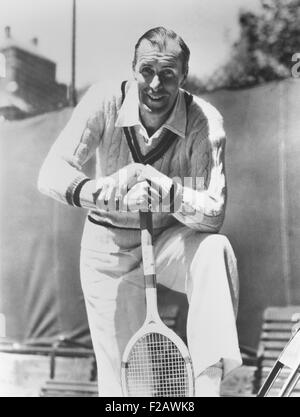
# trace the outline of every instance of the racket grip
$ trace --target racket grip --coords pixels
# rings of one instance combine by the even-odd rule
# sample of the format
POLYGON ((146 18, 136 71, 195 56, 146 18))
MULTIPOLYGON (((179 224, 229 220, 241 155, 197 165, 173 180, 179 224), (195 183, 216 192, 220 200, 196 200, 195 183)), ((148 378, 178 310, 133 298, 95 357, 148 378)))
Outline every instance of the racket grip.
POLYGON ((153 229, 152 212, 145 212, 139 211, 140 221, 140 226, 141 230, 147 230, 152 237, 153 229))

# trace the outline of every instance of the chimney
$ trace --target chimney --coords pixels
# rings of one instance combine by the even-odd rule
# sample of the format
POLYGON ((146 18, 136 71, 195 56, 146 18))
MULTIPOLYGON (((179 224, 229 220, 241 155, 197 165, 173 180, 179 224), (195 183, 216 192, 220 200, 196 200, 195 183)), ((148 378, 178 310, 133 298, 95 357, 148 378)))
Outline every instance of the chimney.
POLYGON ((38 39, 39 38, 35 37, 31 39, 32 44, 36 47, 38 46, 38 39))
POLYGON ((5 35, 6 39, 10 39, 11 37, 11 30, 10 26, 6 26, 4 30, 5 30, 5 35))

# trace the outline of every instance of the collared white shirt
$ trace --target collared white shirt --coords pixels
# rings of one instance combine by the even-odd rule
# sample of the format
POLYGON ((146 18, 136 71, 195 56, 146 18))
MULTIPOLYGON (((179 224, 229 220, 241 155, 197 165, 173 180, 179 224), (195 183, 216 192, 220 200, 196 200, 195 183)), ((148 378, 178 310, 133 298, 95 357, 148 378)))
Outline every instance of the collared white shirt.
POLYGON ((186 107, 183 90, 179 90, 179 92, 174 106, 170 115, 166 121, 160 128, 149 137, 147 131, 140 120, 139 111, 139 106, 138 87, 135 81, 130 84, 123 103, 120 109, 118 117, 115 124, 116 127, 130 127, 132 126, 136 128, 136 132, 144 138, 146 145, 151 146, 155 140, 159 138, 164 128, 173 132, 177 135, 183 138, 185 137, 187 120, 186 111, 186 107))

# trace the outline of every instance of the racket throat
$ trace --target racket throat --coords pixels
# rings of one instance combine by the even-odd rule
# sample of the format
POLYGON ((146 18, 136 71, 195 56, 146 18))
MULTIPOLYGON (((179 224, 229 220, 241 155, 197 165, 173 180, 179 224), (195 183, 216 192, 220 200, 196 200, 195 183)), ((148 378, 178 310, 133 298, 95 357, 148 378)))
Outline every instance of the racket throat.
POLYGON ((146 317, 145 322, 149 323, 154 322, 156 323, 161 320, 159 316, 157 305, 157 292, 156 288, 146 288, 146 306, 147 308, 146 313, 146 317))

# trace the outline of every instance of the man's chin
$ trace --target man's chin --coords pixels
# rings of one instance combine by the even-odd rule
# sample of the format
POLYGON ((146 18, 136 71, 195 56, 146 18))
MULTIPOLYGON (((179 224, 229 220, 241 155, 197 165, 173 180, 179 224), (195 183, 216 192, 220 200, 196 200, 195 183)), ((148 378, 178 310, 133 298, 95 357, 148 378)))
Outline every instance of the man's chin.
POLYGON ((144 107, 145 107, 147 111, 156 114, 163 114, 168 112, 168 105, 162 102, 153 102, 152 100, 146 101, 148 102, 144 103, 144 107))

